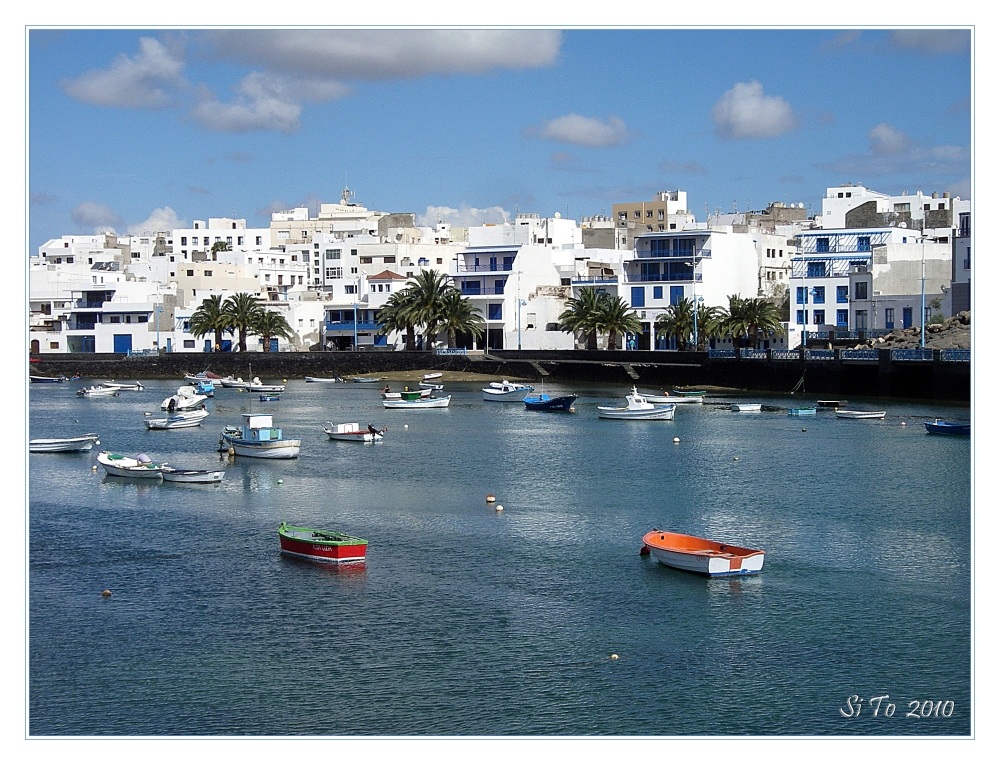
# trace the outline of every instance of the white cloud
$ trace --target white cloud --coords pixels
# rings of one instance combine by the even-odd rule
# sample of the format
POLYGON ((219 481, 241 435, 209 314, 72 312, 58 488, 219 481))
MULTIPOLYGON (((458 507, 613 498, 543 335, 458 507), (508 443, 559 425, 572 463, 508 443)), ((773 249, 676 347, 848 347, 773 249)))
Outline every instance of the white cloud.
POLYGON ((91 201, 83 201, 71 213, 72 220, 79 226, 107 227, 120 225, 123 221, 109 206, 91 201))
POLYGON ((291 72, 324 79, 378 80, 419 77, 431 74, 478 74, 494 69, 524 69, 550 65, 556 60, 562 40, 561 32, 553 30, 222 30, 205 33, 217 56, 280 72, 291 72))
POLYGON ((440 221, 449 222, 452 226, 463 227, 477 226, 489 223, 502 223, 511 218, 510 212, 499 206, 495 206, 483 209, 462 205, 460 209, 443 206, 428 206, 424 214, 416 214, 416 221, 418 226, 434 226, 440 221))
POLYGON ((538 126, 530 126, 526 132, 530 135, 537 135, 546 139, 574 145, 590 147, 604 147, 621 145, 627 143, 631 136, 623 121, 615 115, 609 115, 607 122, 571 113, 567 115, 543 122, 538 126))
POLYGON ((180 87, 184 81, 182 76, 183 62, 155 38, 142 37, 139 42, 139 52, 134 58, 120 53, 109 68, 92 70, 75 79, 62 81, 60 85, 67 94, 77 100, 100 106, 161 109, 171 105, 170 91, 180 87))
POLYGON ((233 102, 224 103, 207 94, 190 111, 190 116, 207 129, 229 132, 247 132, 257 130, 279 130, 285 132, 293 132, 299 128, 299 117, 302 108, 289 91, 282 79, 252 71, 236 86, 237 96, 233 102))
POLYGON ((952 29, 910 29, 906 30, 894 30, 889 37, 893 45, 900 48, 912 49, 925 54, 965 53, 971 50, 971 34, 970 30, 952 29))
POLYGON ((877 154, 892 154, 906 150, 912 141, 907 134, 886 123, 880 123, 870 130, 868 134, 872 151, 877 154))
POLYGON ((148 219, 144 222, 128 226, 127 233, 132 235, 151 234, 160 231, 168 231, 175 228, 187 228, 187 222, 178 218, 174 210, 168 207, 154 209, 148 219))
POLYGON ((716 133, 722 137, 729 139, 756 139, 777 137, 798 127, 798 120, 790 104, 779 96, 769 96, 764 93, 762 85, 755 80, 748 83, 736 83, 732 89, 724 93, 712 110, 712 118, 716 124, 716 133))
POLYGON ((963 199, 971 199, 971 177, 966 177, 955 183, 949 185, 946 190, 950 192, 952 196, 959 197, 963 199))

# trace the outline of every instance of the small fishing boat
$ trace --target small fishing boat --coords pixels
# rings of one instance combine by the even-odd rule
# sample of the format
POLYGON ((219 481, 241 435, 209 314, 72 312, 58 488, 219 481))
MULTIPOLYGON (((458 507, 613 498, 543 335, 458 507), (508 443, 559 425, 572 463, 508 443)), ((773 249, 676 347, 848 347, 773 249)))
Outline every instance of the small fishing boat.
POLYGON ((257 393, 279 393, 285 390, 285 385, 271 385, 262 383, 258 377, 253 377, 252 381, 244 385, 250 392, 257 393))
POLYGON ((67 381, 68 378, 62 375, 55 377, 50 377, 34 375, 29 375, 29 383, 61 383, 67 381))
POLYGON ((331 378, 313 377, 307 376, 304 378, 306 383, 341 383, 345 381, 338 376, 331 378))
POLYGON ((529 385, 509 382, 506 379, 501 382, 493 382, 487 387, 482 389, 484 401, 496 401, 500 402, 511 401, 515 401, 519 402, 523 401, 526 394, 533 392, 534 388, 529 385))
POLYGON ((367 540, 361 539, 338 533, 288 525, 283 522, 279 526, 278 531, 281 553, 306 558, 310 560, 335 563, 365 561, 367 540))
POLYGON ((283 438, 282 429, 273 427, 272 414, 243 414, 243 424, 237 433, 232 427, 223 430, 222 437, 233 449, 236 456, 277 459, 286 459, 298 457, 301 440, 283 438))
POLYGON ((444 373, 436 372, 431 373, 423 374, 423 379, 426 380, 437 379, 442 377, 444 373))
POLYGON ((97 454, 97 461, 105 470, 108 475, 129 478, 161 480, 163 464, 153 463, 145 454, 141 454, 134 458, 130 458, 120 454, 105 451, 97 454))
POLYGON ((427 382, 418 382, 418 387, 429 391, 434 390, 444 390, 444 384, 438 384, 427 382))
POLYGON ((207 379, 196 382, 193 386, 197 394, 204 395, 208 397, 214 397, 215 387, 213 381, 207 379))
POLYGON ((140 391, 146 389, 143 385, 137 381, 131 382, 120 382, 113 380, 105 380, 100 384, 105 387, 112 387, 121 390, 129 390, 140 391))
POLYGON ((649 403, 660 404, 703 404, 703 396, 669 394, 665 393, 662 395, 642 393, 649 403))
POLYGON ((188 382, 195 383, 206 381, 221 381, 222 378, 218 375, 207 371, 207 370, 194 375, 188 374, 183 374, 183 379, 188 382))
POLYGON ((730 408, 732 411, 741 412, 760 412, 762 405, 759 403, 733 403, 730 408))
POLYGON ((207 396, 197 393, 193 386, 180 386, 175 394, 164 399, 160 407, 161 410, 174 411, 195 409, 201 406, 207 400, 207 396))
POLYGON ((712 577, 757 574, 761 571, 765 553, 761 550, 741 547, 683 534, 654 530, 643 536, 643 553, 650 552, 658 562, 670 567, 712 577))
POLYGON ((633 386, 632 393, 626 396, 627 407, 612 407, 598 406, 599 418, 625 420, 673 420, 676 408, 675 404, 655 405, 646 401, 645 397, 638 393, 637 388, 633 386))
POLYGON ((817 400, 816 405, 817 408, 826 409, 836 409, 843 406, 846 406, 848 402, 845 400, 817 400))
POLYGON ((389 409, 418 409, 445 408, 449 406, 451 398, 451 394, 443 398, 432 397, 419 397, 415 399, 387 400, 383 400, 383 407, 389 409))
POLYGON ((961 435, 971 435, 971 423, 962 423, 943 421, 936 417, 933 422, 924 422, 928 434, 961 435))
POLYGON ((707 395, 707 391, 703 390, 687 390, 673 389, 672 391, 673 395, 684 396, 703 397, 707 395))
POLYGON ((375 383, 380 382, 381 378, 357 377, 353 377, 348 381, 355 383, 375 383))
POLYGON ((431 396, 432 391, 429 389, 423 389, 416 391, 405 390, 400 392, 395 392, 383 390, 381 396, 383 400, 400 400, 405 396, 407 401, 416 398, 427 398, 431 396))
POLYGON ((234 378, 231 376, 227 376, 220 379, 219 380, 220 385, 225 388, 241 388, 246 386, 248 384, 240 377, 234 378))
POLYGON ((577 398, 577 395, 550 396, 544 393, 538 396, 528 396, 524 397, 523 402, 527 410, 536 411, 572 411, 573 404, 577 398))
POLYGON ((29 452, 37 453, 48 452, 71 452, 90 451, 94 445, 100 445, 97 434, 87 434, 82 436, 66 438, 34 439, 29 441, 29 452))
POLYGON ((359 423, 343 423, 335 425, 330 421, 324 424, 324 431, 331 440, 352 441, 371 443, 383 440, 387 427, 385 425, 380 431, 370 423, 366 428, 362 428, 359 423))
POLYGON ((77 395, 88 398, 120 396, 120 391, 117 387, 97 386, 92 386, 88 388, 83 388, 77 391, 77 395))
POLYGON ((810 416, 816 414, 816 407, 797 407, 795 408, 788 408, 787 412, 789 416, 810 416))
POLYGON ((884 419, 886 415, 886 411, 869 411, 836 409, 835 414, 837 418, 848 419, 884 419))
POLYGON ((266 402, 279 401, 280 397, 279 395, 269 394, 261 394, 258 399, 262 402, 266 402))
POLYGON ((194 427, 200 426, 203 419, 209 415, 208 411, 202 409, 185 412, 179 412, 163 418, 148 418, 144 420, 145 425, 147 429, 156 430, 176 429, 194 427))
POLYGON ((194 484, 218 483, 223 480, 225 474, 225 470, 186 469, 167 466, 163 466, 161 471, 164 482, 194 484))

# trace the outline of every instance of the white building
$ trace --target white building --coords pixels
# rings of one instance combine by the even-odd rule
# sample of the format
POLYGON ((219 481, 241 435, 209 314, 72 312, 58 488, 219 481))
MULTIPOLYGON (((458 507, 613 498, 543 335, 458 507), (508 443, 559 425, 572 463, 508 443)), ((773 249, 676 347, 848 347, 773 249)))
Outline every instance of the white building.
POLYGON ((971 310, 972 251, 971 220, 971 212, 960 212, 959 221, 953 242, 952 306, 952 313, 971 310))
POLYGON ((231 252, 247 251, 257 249, 269 249, 271 245, 271 231, 266 228, 247 228, 245 218, 209 218, 207 222, 200 220, 193 221, 192 227, 175 229, 171 231, 172 262, 219 260, 218 247, 223 246, 231 252))

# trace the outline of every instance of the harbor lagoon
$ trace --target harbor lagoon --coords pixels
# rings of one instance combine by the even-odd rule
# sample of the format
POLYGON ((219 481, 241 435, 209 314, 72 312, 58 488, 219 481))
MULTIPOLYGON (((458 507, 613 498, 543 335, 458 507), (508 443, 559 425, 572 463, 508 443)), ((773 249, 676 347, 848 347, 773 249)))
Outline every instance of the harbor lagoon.
POLYGON ((75 384, 30 386, 30 438, 99 434, 101 445, 90 453, 29 454, 29 732, 31 736, 260 735, 969 735, 971 731, 970 439, 926 434, 925 419, 969 420, 969 409, 933 403, 849 401, 852 409, 886 409, 885 420, 843 420, 822 409, 810 418, 788 417, 785 408, 815 401, 792 396, 713 395, 701 405, 678 405, 673 421, 599 420, 597 406, 622 406, 631 387, 535 383, 535 394, 578 394, 574 412, 531 412, 520 403, 483 402, 482 384, 444 382, 451 406, 423 411, 383 410, 377 384, 311 384, 291 379, 277 402, 224 388, 206 403, 210 414, 199 427, 150 432, 142 422, 181 382, 144 379, 145 389, 106 399, 78 399, 75 384), (714 580, 671 569, 639 554, 643 536, 654 527, 765 550, 762 574, 714 580), (287 438, 301 438, 300 457, 290 460, 232 459, 218 452, 219 432, 249 411, 270 413, 287 438), (281 523, 337 531, 369 540, 365 564, 333 566, 281 556, 276 529, 281 523), (102 449, 195 469, 226 468, 218 485, 162 484, 106 477, 94 457, 102 449), (387 426, 384 441, 369 444, 330 441, 324 422, 387 426), (762 412, 731 412, 733 402, 761 402, 762 412))

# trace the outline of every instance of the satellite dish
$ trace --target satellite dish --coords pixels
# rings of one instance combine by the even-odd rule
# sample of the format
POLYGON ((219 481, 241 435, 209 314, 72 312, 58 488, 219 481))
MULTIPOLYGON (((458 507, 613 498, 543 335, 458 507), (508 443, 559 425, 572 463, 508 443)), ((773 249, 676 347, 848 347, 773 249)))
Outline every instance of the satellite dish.
POLYGON ((397 235, 401 235, 404 233, 404 229, 402 227, 398 227, 396 231, 397 235))

